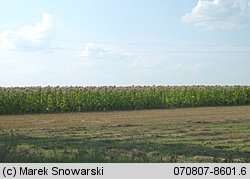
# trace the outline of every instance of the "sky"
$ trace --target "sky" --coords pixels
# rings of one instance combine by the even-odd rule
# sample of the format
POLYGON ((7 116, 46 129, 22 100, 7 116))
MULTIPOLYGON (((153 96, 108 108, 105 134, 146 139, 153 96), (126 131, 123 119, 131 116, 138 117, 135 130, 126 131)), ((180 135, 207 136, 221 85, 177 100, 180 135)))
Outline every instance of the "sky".
POLYGON ((108 86, 153 85, 250 85, 250 0, 128 0, 124 1, 110 0, 21 0, 0 0, 0 86, 108 86))

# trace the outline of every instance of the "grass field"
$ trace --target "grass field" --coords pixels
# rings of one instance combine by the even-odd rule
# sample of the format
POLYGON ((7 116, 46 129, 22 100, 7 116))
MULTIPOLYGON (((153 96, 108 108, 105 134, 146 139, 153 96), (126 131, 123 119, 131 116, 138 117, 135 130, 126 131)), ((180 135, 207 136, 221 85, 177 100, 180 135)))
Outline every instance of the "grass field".
POLYGON ((156 110, 147 110, 116 112, 89 112, 77 113, 26 115, 0 115, 0 162, 250 162, 250 106, 238 106, 236 107, 217 107, 195 108, 156 110))

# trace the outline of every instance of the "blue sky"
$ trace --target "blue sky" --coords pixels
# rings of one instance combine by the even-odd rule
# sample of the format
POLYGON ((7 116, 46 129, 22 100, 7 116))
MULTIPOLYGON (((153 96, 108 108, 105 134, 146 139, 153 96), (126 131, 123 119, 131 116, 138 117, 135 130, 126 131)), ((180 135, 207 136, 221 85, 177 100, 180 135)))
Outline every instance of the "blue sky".
POLYGON ((128 0, 124 1, 110 0, 56 0, 52 1, 46 0, 9 0, 0 2, 0 86, 63 86, 68 85, 93 86, 114 85, 120 86, 131 85, 250 85, 250 0, 183 0, 177 1, 171 0, 167 1, 161 0, 128 0))

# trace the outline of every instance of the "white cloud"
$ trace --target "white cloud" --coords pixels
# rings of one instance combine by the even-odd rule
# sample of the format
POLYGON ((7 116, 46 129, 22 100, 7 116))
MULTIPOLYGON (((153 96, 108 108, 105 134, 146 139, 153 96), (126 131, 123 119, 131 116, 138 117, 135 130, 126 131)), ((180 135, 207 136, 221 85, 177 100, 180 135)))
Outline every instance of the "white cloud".
POLYGON ((81 52, 79 56, 82 57, 101 57, 107 55, 112 55, 116 52, 111 48, 106 48, 102 46, 101 46, 90 42, 86 44, 84 48, 81 52))
POLYGON ((131 61, 131 59, 139 58, 137 57, 140 55, 132 54, 130 50, 126 50, 117 48, 106 47, 102 45, 97 44, 90 42, 88 44, 87 42, 80 54, 75 56, 76 57, 82 61, 79 62, 83 65, 81 66, 87 66, 102 65, 110 63, 114 64, 118 63, 122 63, 127 61, 131 61))
POLYGON ((188 24, 192 24, 196 26, 204 28, 208 30, 212 30, 221 29, 228 30, 241 28, 245 26, 250 23, 250 0, 198 0, 197 4, 190 13, 187 14, 182 17, 182 22, 188 24))
POLYGON ((101 68, 105 68, 105 66, 111 66, 115 64, 119 63, 126 59, 127 56, 125 54, 117 52, 118 51, 114 49, 109 47, 105 47, 102 45, 96 44, 91 42, 87 42, 89 43, 86 43, 82 51, 78 54, 73 57, 77 58, 77 61, 74 62, 73 67, 76 68, 80 67, 81 68, 96 68, 100 67, 101 68))
POLYGON ((27 46, 30 47, 40 47, 48 43, 48 41, 42 41, 40 40, 47 39, 48 39, 55 35, 53 30, 55 25, 55 22, 53 21, 53 17, 51 14, 47 13, 43 13, 43 16, 41 22, 37 23, 34 25, 26 25, 18 29, 9 28, 4 31, 0 33, 0 47, 6 49, 13 49, 27 46))

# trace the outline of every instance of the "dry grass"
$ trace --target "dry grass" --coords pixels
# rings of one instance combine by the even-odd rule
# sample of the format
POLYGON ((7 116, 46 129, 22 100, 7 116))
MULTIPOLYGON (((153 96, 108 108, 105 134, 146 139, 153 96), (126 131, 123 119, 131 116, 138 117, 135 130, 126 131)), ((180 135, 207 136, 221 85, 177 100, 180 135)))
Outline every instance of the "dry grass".
POLYGON ((175 160, 179 162, 196 162, 233 161, 248 162, 250 158, 250 106, 239 106, 237 107, 219 107, 197 108, 178 109, 166 110, 144 110, 138 111, 78 113, 54 114, 26 115, 12 115, 0 116, 0 139, 4 139, 11 129, 15 131, 15 136, 19 138, 17 144, 21 148, 25 147, 29 151, 38 151, 43 153, 47 153, 55 150, 59 152, 67 151, 64 155, 72 154, 75 150, 83 147, 89 149, 102 150, 107 157, 116 157, 120 155, 130 158, 135 153, 141 156, 140 151, 150 159, 144 162, 169 162, 169 159, 178 156, 175 160))
POLYGON ((250 106, 238 106, 236 107, 216 107, 198 108, 194 108, 163 110, 146 110, 130 111, 108 112, 93 112, 75 113, 53 114, 24 115, 4 115, 0 116, 0 130, 7 129, 12 129, 40 127, 52 127, 81 126, 86 126, 86 127, 94 125, 98 126, 103 125, 109 126, 115 124, 129 124, 133 125, 135 124, 160 123, 178 123, 191 122, 196 123, 203 122, 234 122, 232 121, 238 122, 242 120, 250 120, 250 106))

